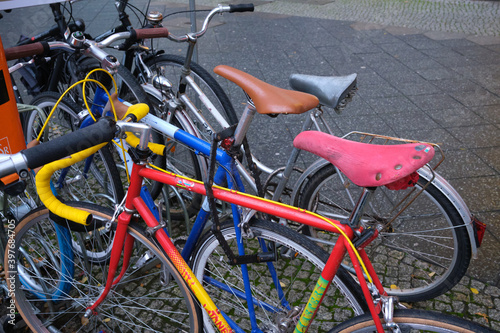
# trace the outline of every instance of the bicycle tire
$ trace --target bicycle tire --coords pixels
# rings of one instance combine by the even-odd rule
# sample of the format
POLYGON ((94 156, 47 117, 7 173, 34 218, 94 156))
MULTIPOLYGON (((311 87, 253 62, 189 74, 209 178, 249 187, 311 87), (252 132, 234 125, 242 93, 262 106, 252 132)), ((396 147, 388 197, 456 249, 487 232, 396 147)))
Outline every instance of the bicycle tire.
MULTIPOLYGON (((200 332, 201 322, 200 308, 191 296, 191 292, 179 273, 154 240, 149 239, 141 228, 132 223, 128 229, 128 237, 134 237, 134 251, 126 273, 91 317, 89 324, 83 325, 81 321, 88 305, 96 300, 107 278, 107 262, 98 264, 90 262, 79 256, 74 257, 74 275, 69 280, 73 287, 57 299, 52 299, 51 288, 44 289, 46 300, 34 297, 32 292, 21 284, 20 273, 8 272, 8 278, 15 277, 15 299, 17 308, 28 325, 34 332, 70 332, 77 330, 82 332, 115 331, 154 331, 169 332, 180 329, 192 332, 200 332)), ((38 260, 39 274, 29 269, 30 265, 24 270, 24 274, 49 287, 57 286, 61 277, 57 267, 43 255, 47 253, 58 253, 59 247, 52 234, 53 225, 47 208, 41 207, 25 217, 15 229, 15 249, 13 254, 19 268, 30 260, 38 260), (39 237, 29 237, 30 231, 36 228, 39 237)), ((114 211, 88 203, 72 202, 72 206, 94 214, 94 221, 90 229, 97 234, 112 217, 114 211)), ((112 238, 108 238, 106 249, 111 247, 112 238)), ((66 224, 69 229, 73 226, 66 224)))
MULTIPOLYGON (((279 250, 279 259, 273 263, 288 301, 292 306, 300 305, 305 306, 309 298, 312 291, 329 255, 315 244, 304 236, 290 229, 275 223, 259 220, 252 220, 249 224, 249 230, 258 238, 265 241, 267 245, 274 244, 275 248, 279 250)), ((240 266, 230 266, 227 262, 227 258, 213 233, 209 232, 200 240, 191 260, 192 268, 199 281, 203 281, 204 287, 212 299, 218 300, 217 305, 246 331, 250 330, 248 311, 245 306, 245 302, 241 301, 230 292, 225 292, 210 285, 204 277, 212 277, 224 282, 228 281, 229 285, 243 291, 240 266)), ((341 322, 352 316, 366 311, 367 307, 359 287, 344 269, 340 268, 325 297, 310 331, 321 332, 326 322, 341 322)), ((274 283, 271 277, 266 275, 267 263, 253 263, 247 265, 249 271, 253 294, 257 299, 262 300, 279 309, 281 313, 271 313, 271 311, 264 311, 262 307, 256 306, 257 318, 260 329, 277 327, 279 318, 288 310, 281 305, 276 292, 273 288, 274 283)), ((228 242, 233 252, 238 253, 235 247, 235 229, 233 223, 226 223, 221 226, 222 235, 228 242)), ((254 252, 257 239, 244 238, 246 253, 254 252)), ((214 331, 210 320, 204 312, 205 330, 209 332, 214 331)))
MULTIPOLYGON (((434 312, 419 310, 404 310, 394 310, 393 321, 398 324, 402 332, 433 332, 450 333, 454 332, 467 333, 486 333, 495 331, 470 321, 444 314, 434 312)), ((329 333, 339 333, 356 332, 360 333, 377 332, 373 319, 370 314, 365 314, 347 321, 329 331, 329 333)), ((384 323, 384 328, 388 327, 384 323)), ((388 330, 388 332, 393 332, 393 330, 388 330)))
MULTIPOLYGON (((205 69, 195 62, 190 62, 191 75, 200 87, 203 92, 219 111, 229 124, 234 124, 239 122, 231 102, 218 82, 205 69)), ((181 76, 181 72, 185 59, 180 56, 169 54, 159 54, 145 58, 145 64, 152 73, 166 77, 173 85, 171 92, 173 95, 177 95, 179 88, 179 80, 181 76)), ((180 116, 178 111, 173 118, 173 120, 179 120, 179 117, 188 117, 189 122, 194 125, 186 128, 182 121, 173 124, 191 134, 201 137, 206 141, 211 142, 211 137, 204 126, 185 108, 180 116), (193 133, 194 129, 198 133, 193 133)), ((215 132, 223 129, 199 100, 191 87, 187 84, 186 93, 192 102, 199 107, 201 112, 208 123, 213 127, 215 132)), ((186 205, 188 216, 192 217, 199 209, 201 201, 198 201, 198 196, 195 196, 195 202, 189 198, 186 205)), ((177 209, 171 209, 170 213, 173 219, 179 220, 184 218, 183 212, 177 209)), ((161 188, 153 186, 152 195, 154 198, 158 195, 161 188)), ((153 105, 161 105, 162 101, 155 101, 155 96, 149 96, 153 105)), ((194 168, 206 169, 201 164, 206 162, 198 161, 201 165, 194 168)), ((193 175, 195 179, 201 180, 201 174, 193 175)), ((179 207, 174 200, 173 205, 179 207)), ((137 70, 136 76, 139 75, 137 70)), ((198 155, 198 159, 202 158, 198 155)))
MULTIPOLYGON (((132 104, 143 103, 148 104, 150 107, 150 112, 155 113, 149 102, 148 96, 137 80, 128 69, 121 65, 117 67, 116 71, 113 75, 117 84, 119 98, 132 104)), ((101 68, 99 63, 95 58, 83 57, 77 60, 72 77, 75 78, 67 84, 74 84, 74 79, 80 80, 84 79, 90 71, 101 68)), ((116 92, 108 75, 102 71, 96 71, 88 77, 91 79, 95 79, 100 82, 104 82, 106 88, 110 94, 116 92)), ((91 105, 96 83, 86 83, 86 96, 90 105, 91 105)), ((78 95, 79 103, 74 102, 84 108, 86 107, 83 103, 82 96, 78 95)), ((68 87, 64 85, 59 88, 61 93, 68 87)), ((74 91, 79 92, 79 90, 74 91)))
MULTIPOLYGON (((121 178, 109 146, 105 146, 97 152, 97 158, 93 157, 89 170, 86 170, 85 160, 70 167, 67 177, 60 177, 61 171, 56 172, 56 177, 52 178, 60 196, 67 200, 82 200, 112 207, 116 204, 120 203, 124 196, 124 192, 121 178)), ((68 99, 62 99, 54 113, 50 121, 42 140, 43 141, 77 130, 80 126, 79 107, 68 99)), ((24 126, 25 135, 28 142, 37 137, 45 120, 42 116, 47 116, 60 97, 56 92, 45 92, 38 95, 31 101, 31 105, 39 106, 46 114, 40 115, 34 110, 29 116, 24 126)))
MULTIPOLYGON (((190 65, 191 74, 197 83, 210 100, 226 119, 230 125, 238 123, 238 118, 230 100, 218 82, 201 66, 195 62, 191 62, 190 65)), ((181 76, 181 70, 185 61, 184 57, 170 54, 160 54, 145 60, 146 66, 154 73, 166 77, 172 84, 174 93, 177 93, 179 89, 179 79, 181 76)), ((223 129, 217 126, 216 120, 210 117, 210 111, 202 107, 201 111, 209 123, 217 131, 223 129)), ((191 101, 201 107, 202 103, 198 103, 199 101, 195 94, 191 94, 192 90, 189 84, 186 88, 186 94, 190 97, 191 101)), ((204 133, 206 129, 200 128, 200 132, 204 133)), ((196 122, 196 117, 191 118, 196 122)), ((209 137, 209 142, 212 140, 209 137)))
MULTIPOLYGON (((432 182, 419 197, 392 223, 391 228, 380 233, 378 238, 365 249, 372 260, 378 276, 390 295, 398 296, 401 301, 414 302, 434 298, 446 292, 459 282, 466 272, 471 259, 471 244, 463 221, 453 204, 432 182)), ((318 212, 322 215, 339 220, 348 218, 353 205, 346 196, 346 188, 340 181, 333 165, 329 164, 310 177, 303 189, 299 203, 299 207, 318 212)), ((370 200, 370 206, 361 219, 366 224, 379 222, 386 223, 390 218, 389 213, 395 200, 405 195, 412 189, 393 191, 381 186, 370 200)), ((354 199, 358 198, 361 189, 350 183, 348 188, 354 199)), ((316 236, 334 241, 334 237, 325 233, 320 233, 316 236)), ((416 187, 420 188, 427 183, 421 176, 416 187)), ((305 229, 305 233, 310 233, 311 229, 305 229)))

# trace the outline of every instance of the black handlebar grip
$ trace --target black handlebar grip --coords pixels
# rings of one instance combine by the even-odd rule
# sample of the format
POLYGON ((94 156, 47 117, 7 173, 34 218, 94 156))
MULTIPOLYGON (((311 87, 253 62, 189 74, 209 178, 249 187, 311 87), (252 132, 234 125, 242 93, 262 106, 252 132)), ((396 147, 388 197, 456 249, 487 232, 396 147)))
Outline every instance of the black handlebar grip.
POLYGON ((109 118, 102 118, 96 123, 92 125, 41 144, 37 146, 21 151, 27 160, 27 164, 30 169, 36 168, 78 152, 105 142, 109 142, 114 138, 116 130, 114 121, 109 118))
POLYGON ((230 13, 237 12, 253 12, 254 10, 254 4, 250 3, 251 4, 243 4, 233 5, 229 5, 230 9, 229 11, 230 13))

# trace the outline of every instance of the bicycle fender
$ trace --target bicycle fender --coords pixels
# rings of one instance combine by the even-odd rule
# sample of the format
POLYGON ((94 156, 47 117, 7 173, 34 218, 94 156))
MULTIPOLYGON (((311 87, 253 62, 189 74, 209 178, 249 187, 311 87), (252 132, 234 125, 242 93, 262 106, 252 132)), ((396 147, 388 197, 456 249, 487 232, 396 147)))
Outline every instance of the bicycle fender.
POLYGON ((161 101, 163 100, 163 96, 161 92, 151 84, 149 83, 144 83, 146 84, 142 84, 141 86, 144 90, 148 96, 153 96, 156 100, 161 101))
POLYGON ((301 175, 296 182, 292 193, 290 202, 294 204, 296 206, 298 203, 298 195, 303 186, 310 176, 314 174, 318 171, 318 170, 331 163, 326 160, 321 158, 319 158, 310 165, 301 175))
MULTIPOLYGON (((442 176, 435 172, 434 173, 435 177, 432 182, 441 192, 453 205, 457 210, 462 218, 464 224, 467 230, 471 244, 471 249, 473 258, 476 259, 477 257, 477 246, 474 234, 474 229, 470 211, 467 206, 465 202, 460 195, 442 176)), ((432 179, 433 174, 426 168, 422 168, 417 170, 420 176, 427 180, 432 179)))

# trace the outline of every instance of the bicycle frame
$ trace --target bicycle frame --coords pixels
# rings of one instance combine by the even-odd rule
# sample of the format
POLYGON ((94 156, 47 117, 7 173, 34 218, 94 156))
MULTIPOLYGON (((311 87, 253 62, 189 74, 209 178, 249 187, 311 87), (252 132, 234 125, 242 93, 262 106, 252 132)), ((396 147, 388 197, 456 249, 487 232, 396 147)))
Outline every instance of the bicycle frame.
MULTIPOLYGON (((201 303, 207 310, 213 313, 218 313, 216 309, 211 308, 210 303, 205 299, 206 295, 200 292, 201 286, 169 238, 140 195, 140 185, 144 178, 159 181, 165 184, 182 188, 186 188, 194 192, 205 195, 206 193, 204 185, 197 181, 180 176, 146 168, 145 165, 135 165, 132 171, 131 183, 125 204, 125 210, 118 218, 118 224, 115 241, 111 256, 112 267, 108 276, 107 289, 111 288, 111 284, 119 282, 113 277, 122 251, 122 247, 115 244, 123 244, 124 249, 133 245, 124 240, 126 228, 136 210, 145 221, 149 230, 155 230, 155 236, 201 303)), ((337 221, 332 221, 337 227, 319 218, 310 215, 303 210, 281 205, 256 197, 248 196, 234 190, 219 188, 213 188, 214 197, 233 204, 233 211, 237 209, 235 205, 267 213, 329 231, 338 233, 338 227, 352 238, 354 233, 350 228, 342 225, 337 221)), ((351 248, 345 240, 337 242, 330 256, 301 318, 298 332, 305 332, 308 325, 313 318, 322 300, 322 296, 327 290, 344 256, 348 252, 354 265, 365 296, 370 301, 372 297, 370 290, 364 278, 361 268, 351 248)), ((361 249, 360 254, 372 277, 379 293, 384 294, 383 287, 378 280, 365 252, 361 249)), ((372 301, 367 302, 373 315, 379 314, 380 308, 376 308, 372 301)), ((247 294, 248 309, 252 312, 254 302, 248 291, 247 294)), ((235 228, 240 221, 237 214, 235 220, 235 228)), ((230 328, 238 331, 238 327, 233 327, 233 322, 230 328)), ((223 333, 225 329, 216 323, 223 333)), ((241 233, 237 233, 237 237, 241 239, 241 233)), ((343 240, 343 236, 340 236, 339 240, 343 240)))
MULTIPOLYGON (((118 283, 127 268, 125 264, 115 279, 115 275, 122 251, 124 251, 124 262, 128 262, 128 256, 133 245, 130 238, 125 239, 127 226, 131 220, 138 217, 133 215, 137 212, 146 222, 149 232, 154 235, 202 305, 208 312, 221 332, 232 330, 239 332, 243 331, 224 314, 217 309, 189 268, 184 258, 189 257, 191 251, 186 244, 182 256, 178 252, 163 228, 164 226, 155 216, 141 195, 142 179, 149 179, 204 195, 206 195, 205 185, 201 182, 171 173, 146 168, 145 163, 140 162, 133 165, 129 189, 123 211, 118 217, 107 282, 104 290, 99 299, 87 309, 88 316, 100 304, 114 284, 118 283)), ((291 220, 317 228, 337 233, 341 231, 352 240, 354 234, 351 228, 342 224, 338 221, 322 219, 304 210, 274 202, 237 191, 242 186, 232 158, 221 150, 217 150, 216 159, 221 165, 214 176, 216 182, 226 178, 229 189, 217 187, 212 189, 215 198, 232 204, 233 217, 238 243, 241 244, 240 216, 239 206, 291 220)), ((376 307, 372 300, 372 295, 352 249, 347 244, 342 235, 338 241, 313 292, 297 328, 299 332, 305 332, 321 303, 322 297, 327 290, 346 252, 351 256, 371 312, 377 320, 380 307, 376 307)), ((210 155, 210 144, 183 131, 166 122, 164 131, 169 136, 180 142, 190 146, 206 156, 210 155)), ((254 311, 254 300, 250 291, 250 281, 245 264, 241 265, 246 291, 244 296, 247 302, 252 324, 252 331, 258 332, 254 311)), ((198 237, 209 217, 209 211, 201 211, 187 243, 198 237)), ((375 284, 380 294, 386 295, 373 270, 369 268, 369 274, 374 276, 375 284)), ((371 267, 365 253, 361 258, 367 267, 371 267)), ((244 255, 245 250, 242 244, 238 249, 239 255, 244 255)), ((364 246, 376 237, 372 237, 363 243, 364 246)), ((279 282, 276 287, 280 289, 279 282)))

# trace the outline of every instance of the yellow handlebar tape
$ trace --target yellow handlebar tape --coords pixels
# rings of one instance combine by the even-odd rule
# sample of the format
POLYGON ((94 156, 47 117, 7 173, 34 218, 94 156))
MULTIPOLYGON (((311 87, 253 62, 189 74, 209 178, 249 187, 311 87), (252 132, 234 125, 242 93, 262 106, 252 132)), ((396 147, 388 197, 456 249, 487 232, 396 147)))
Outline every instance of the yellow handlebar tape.
MULTIPOLYGON (((140 104, 135 104, 128 107, 127 111, 123 119, 126 119, 127 116, 131 114, 137 118, 137 121, 141 120, 144 117, 149 113, 149 109, 148 105, 143 103, 138 103, 140 104)), ((160 144, 149 142, 148 146, 151 151, 157 155, 164 156, 165 146, 160 144)), ((127 136, 126 141, 131 147, 136 147, 139 143, 140 139, 136 137, 132 132, 126 132, 127 136)))
POLYGON ((145 117, 149 112, 149 107, 148 105, 143 103, 138 103, 140 104, 135 104, 128 107, 127 111, 124 117, 125 118, 130 114, 134 115, 137 119, 137 121, 138 121, 145 117))
MULTIPOLYGON (((164 156, 165 150, 165 145, 149 142, 148 145, 149 149, 154 153, 158 155, 164 156)), ((133 133, 129 132, 126 132, 127 136, 126 138, 126 142, 132 147, 136 147, 139 143, 140 139, 136 137, 133 133)))
POLYGON ((56 171, 67 167, 79 162, 95 153, 108 143, 102 143, 102 144, 95 146, 74 154, 69 157, 46 164, 36 175, 36 185, 38 194, 43 204, 53 213, 61 217, 78 223, 84 225, 89 225, 92 220, 92 215, 89 213, 66 205, 59 201, 52 192, 50 185, 50 179, 56 171))

